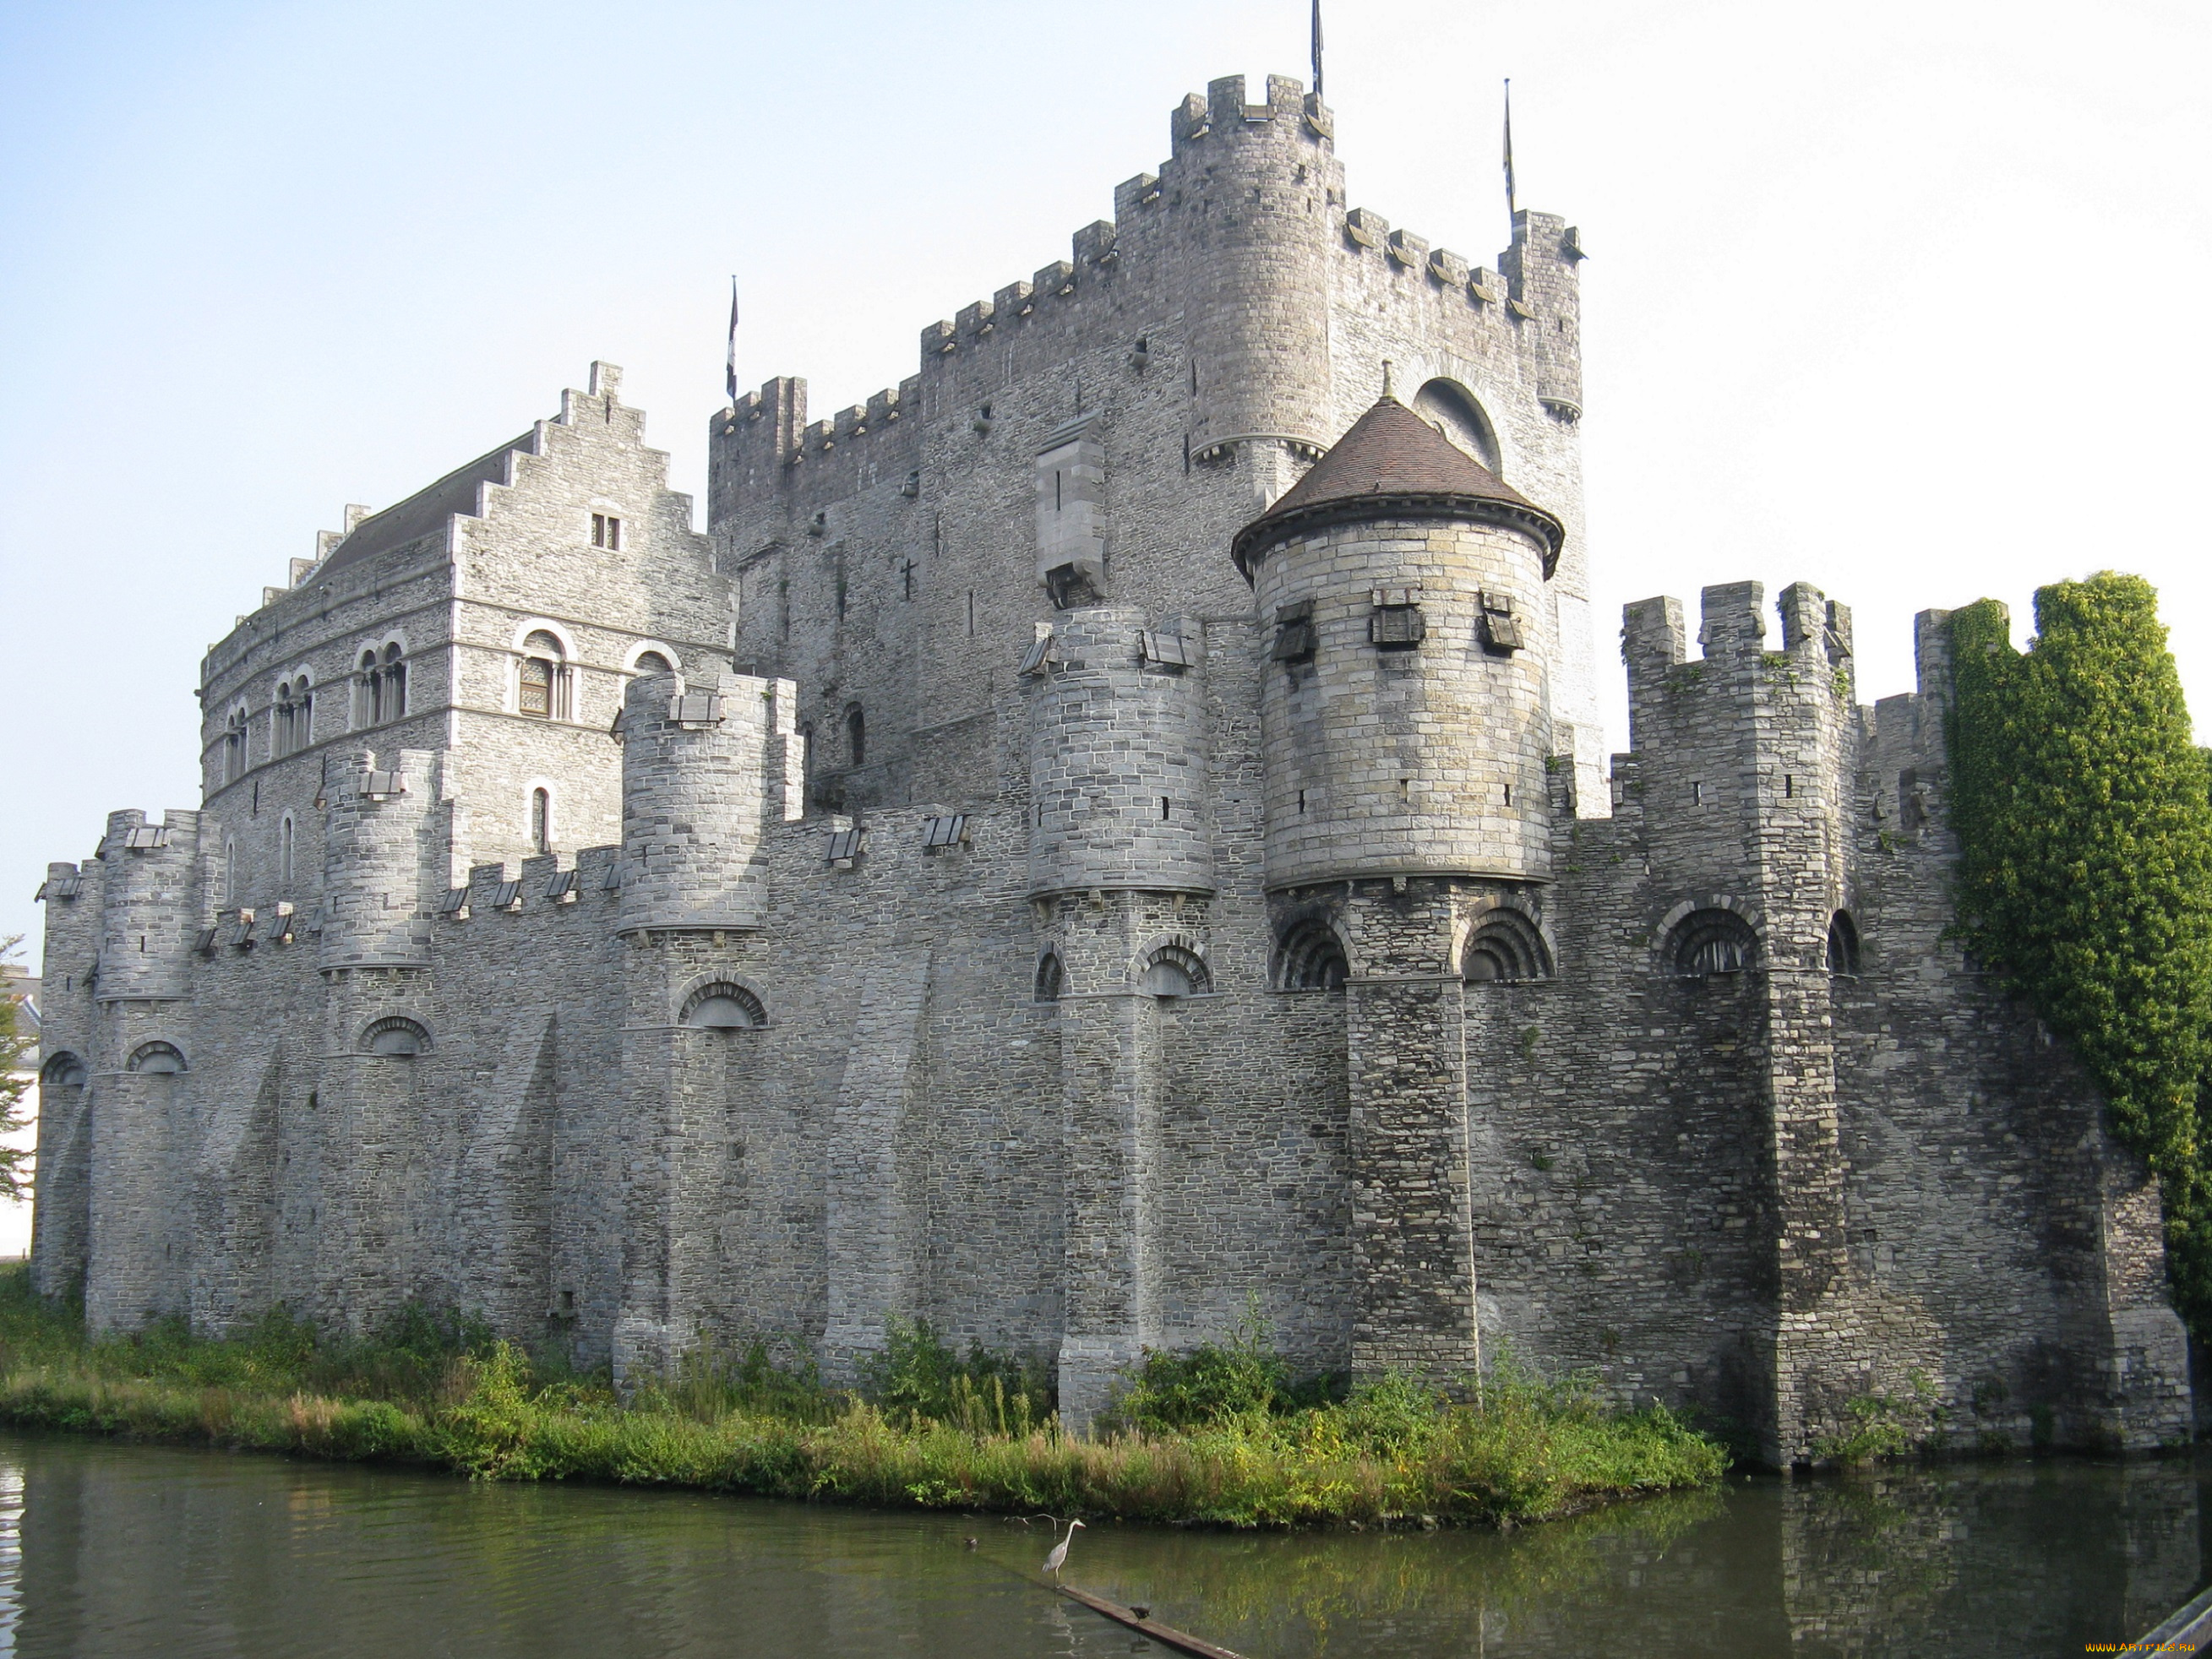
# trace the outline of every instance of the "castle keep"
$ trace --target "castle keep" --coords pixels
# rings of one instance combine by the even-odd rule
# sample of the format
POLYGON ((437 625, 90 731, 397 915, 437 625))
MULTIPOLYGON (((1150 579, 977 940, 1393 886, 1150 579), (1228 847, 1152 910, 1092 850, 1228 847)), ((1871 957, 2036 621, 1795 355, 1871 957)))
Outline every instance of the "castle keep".
POLYGON ((1578 457, 1577 234, 1526 211, 1494 266, 1478 265, 1348 204, 1328 111, 1292 81, 1223 80, 1172 113, 1172 153, 1055 262, 923 331, 919 373, 862 404, 810 421, 804 382, 779 378, 713 417, 706 535, 605 364, 533 428, 381 514, 356 509, 204 659, 202 807, 112 815, 91 857, 49 866, 37 1282, 112 1330, 173 1315, 222 1332, 275 1305, 357 1330, 413 1299, 477 1311, 504 1334, 638 1378, 698 1343, 787 1335, 845 1376, 897 1316, 1055 1362, 1067 1418, 1088 1422, 1140 1350, 1220 1339, 1252 1299, 1301 1367, 1467 1376, 1502 1346, 1542 1371, 1585 1368, 1620 1399, 1699 1404, 1745 1425, 1773 1462, 1800 1460, 1865 1396, 1929 1394, 1957 1442, 2149 1446, 2188 1431, 2186 1345, 2165 1292, 2158 1194, 2071 1059, 1948 942, 1943 619, 1921 618, 1917 694, 1856 702, 1850 614, 1807 586, 1707 587, 1696 632, 1671 599, 1628 607, 1631 753, 1600 753, 1578 457))

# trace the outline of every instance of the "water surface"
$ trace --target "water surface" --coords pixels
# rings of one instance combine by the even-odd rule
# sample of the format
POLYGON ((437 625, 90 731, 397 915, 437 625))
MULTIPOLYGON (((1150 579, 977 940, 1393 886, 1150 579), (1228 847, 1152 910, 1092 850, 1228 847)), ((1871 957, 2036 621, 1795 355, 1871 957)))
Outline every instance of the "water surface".
MULTIPOLYGON (((481 1485, 417 1473, 0 1433, 0 1652, 89 1659, 145 1655, 504 1659, 709 1655, 973 1657, 1159 1654, 1164 1650, 1036 1585, 1047 1534, 984 1516, 901 1513, 578 1486, 481 1485)), ((1068 1579, 1258 1659, 1598 1655, 1685 1659, 1689 1656, 2056 1655, 2141 1634, 2202 1582, 2200 1510, 2212 1462, 2058 1460, 1962 1465, 1814 1483, 1757 1480, 1509 1533, 1243 1534, 1097 1524, 1076 1535, 1068 1579)))

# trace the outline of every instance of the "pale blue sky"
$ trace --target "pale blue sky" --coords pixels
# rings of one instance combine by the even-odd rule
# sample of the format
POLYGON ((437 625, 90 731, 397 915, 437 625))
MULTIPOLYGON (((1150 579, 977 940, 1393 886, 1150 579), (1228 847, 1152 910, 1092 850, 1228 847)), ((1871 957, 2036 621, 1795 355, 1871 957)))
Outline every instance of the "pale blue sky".
MULTIPOLYGON (((728 274, 745 288, 744 380, 802 374, 824 410, 913 373, 919 328, 1062 254, 1073 228, 1111 212, 1111 186, 1164 156, 1170 106, 1217 75, 1305 74, 1305 3, 942 4, 58 3, 0 5, 0 605, 4 605, 7 810, 0 814, 0 933, 38 927, 30 896, 47 858, 83 856, 111 807, 197 805, 196 662, 351 500, 382 507, 553 410, 595 356, 622 363, 683 488, 702 484, 703 419, 718 401, 728 274)), ((1996 592, 2023 612, 2035 583, 2114 565, 2159 583, 2191 690, 2212 700, 2202 457, 2206 441, 2209 10, 2200 3, 1337 3, 1328 8, 1329 92, 1354 203, 1480 260, 1503 245, 1497 83, 1513 75, 1522 201, 1578 223, 1585 241, 1586 465, 1612 745, 1626 744, 1612 633, 1623 600, 1741 578, 1814 580, 1856 608, 1864 694, 1909 690, 1911 613, 1996 592)))

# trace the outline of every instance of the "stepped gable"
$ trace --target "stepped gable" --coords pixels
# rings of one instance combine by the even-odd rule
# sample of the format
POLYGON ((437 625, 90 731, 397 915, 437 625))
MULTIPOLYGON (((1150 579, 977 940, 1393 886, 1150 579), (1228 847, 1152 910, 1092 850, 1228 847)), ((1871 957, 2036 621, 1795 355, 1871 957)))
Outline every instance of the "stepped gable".
POLYGON ((400 502, 363 520, 337 545, 314 575, 319 579, 332 571, 442 531, 450 517, 477 514, 480 486, 486 483, 505 484, 511 479, 507 458, 513 453, 532 453, 533 434, 527 433, 484 454, 400 502))
POLYGON ((1316 526, 1348 519, 1445 514, 1493 519, 1502 516, 1535 534, 1544 545, 1544 574, 1553 574, 1564 539, 1565 526, 1553 514, 1529 501, 1455 446, 1392 395, 1385 393, 1279 501, 1239 533, 1231 549, 1239 568, 1249 579, 1254 561, 1271 546, 1316 526))

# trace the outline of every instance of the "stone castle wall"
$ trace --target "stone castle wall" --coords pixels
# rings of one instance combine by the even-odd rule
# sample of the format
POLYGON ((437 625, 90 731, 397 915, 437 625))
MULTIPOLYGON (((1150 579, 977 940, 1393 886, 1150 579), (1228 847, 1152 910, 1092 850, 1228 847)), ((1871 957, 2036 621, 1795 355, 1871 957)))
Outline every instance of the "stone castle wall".
POLYGON ((1671 599, 1628 610, 1632 753, 1593 753, 1572 232, 1528 213, 1493 272, 1346 208, 1329 112, 1283 80, 1253 106, 1231 80, 1175 112, 1172 155, 1055 264, 925 332, 920 374, 811 426, 801 382, 777 380, 715 417, 706 538, 604 364, 553 419, 384 515, 359 514, 207 659, 204 810, 112 817, 94 857, 50 867, 37 1281, 112 1329, 173 1314, 233 1330, 279 1302, 327 1327, 371 1329, 408 1301, 456 1305, 629 1380, 665 1370, 694 1343, 788 1338, 848 1377, 897 1317, 1054 1363, 1068 1417, 1087 1421, 1143 1349, 1218 1340, 1254 1305, 1301 1369, 1467 1376, 1499 1354, 1730 1419, 1782 1463, 1850 1423, 1852 1401, 1926 1394, 1957 1443, 2153 1445, 2186 1431, 2186 1350, 2164 1292, 2155 1185, 2111 1139, 2080 1069, 1947 941, 1942 618, 1923 618, 1920 691, 1858 707, 1848 612, 1802 584, 1780 596, 1778 649, 1755 584, 1706 589, 1696 655, 1671 599), (1287 536, 1241 574, 1229 544, 1373 402, 1386 358, 1417 412, 1565 524, 1559 560, 1508 513, 1376 511, 1287 536), (398 642, 407 708, 362 718, 360 653, 398 642), (528 635, 559 641, 552 711, 521 706, 528 635), (278 754, 276 688, 315 684, 313 726, 278 754))

